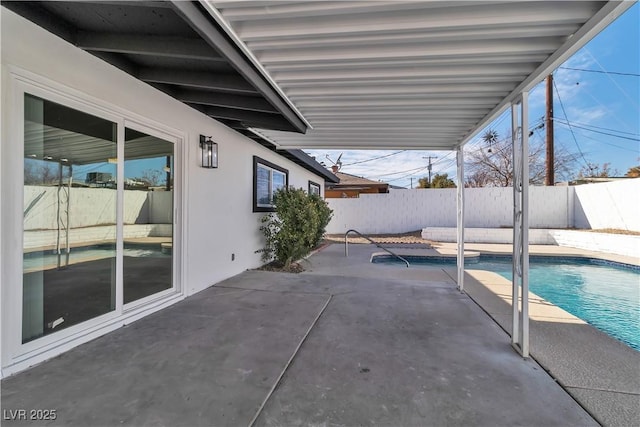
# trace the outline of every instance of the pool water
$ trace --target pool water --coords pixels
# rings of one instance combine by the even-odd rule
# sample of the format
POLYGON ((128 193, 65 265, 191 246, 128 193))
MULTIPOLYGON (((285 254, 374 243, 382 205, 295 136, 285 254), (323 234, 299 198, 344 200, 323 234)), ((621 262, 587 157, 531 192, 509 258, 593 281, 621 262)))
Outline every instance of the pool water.
MULTIPOLYGON (((116 254, 115 245, 94 245, 71 249, 69 260, 70 264, 108 258, 115 258, 116 254)), ((23 268, 25 272, 39 270, 43 268, 50 268, 57 265, 58 255, 52 250, 47 251, 37 251, 23 254, 23 268)), ((123 256, 128 257, 169 257, 172 255, 162 252, 160 244, 152 245, 146 245, 136 244, 134 245, 126 245, 123 249, 123 256)), ((63 252, 62 263, 65 263, 66 252, 63 252)))
MULTIPOLYGON (((549 258, 531 256, 530 261, 529 286, 530 291, 639 351, 640 349, 640 268, 615 264, 593 259, 571 258, 549 258)), ((511 257, 482 256, 476 263, 467 264, 465 268, 491 271, 511 280, 512 274, 511 257)), ((430 261, 423 259, 409 259, 412 266, 442 267, 443 261, 430 261)), ((394 262, 390 259, 381 262, 394 262)), ((456 265, 453 260, 449 265, 456 265)))

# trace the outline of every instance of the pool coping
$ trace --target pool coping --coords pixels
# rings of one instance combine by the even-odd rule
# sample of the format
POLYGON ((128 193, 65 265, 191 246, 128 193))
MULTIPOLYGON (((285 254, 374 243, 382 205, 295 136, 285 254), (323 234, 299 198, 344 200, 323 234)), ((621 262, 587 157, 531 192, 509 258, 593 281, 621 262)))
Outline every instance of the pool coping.
MULTIPOLYGON (((529 245, 529 252, 530 256, 592 258, 640 267, 640 257, 636 257, 592 251, 583 249, 564 247, 553 245, 529 245)), ((452 258, 457 257, 457 248, 456 243, 434 243, 432 248, 428 249, 409 248, 403 247, 394 248, 393 244, 383 245, 401 256, 418 256, 452 258)), ((476 244, 465 244, 465 259, 476 257, 480 255, 511 255, 513 248, 511 244, 476 244)), ((374 252, 371 256, 386 255, 386 252, 374 252)))

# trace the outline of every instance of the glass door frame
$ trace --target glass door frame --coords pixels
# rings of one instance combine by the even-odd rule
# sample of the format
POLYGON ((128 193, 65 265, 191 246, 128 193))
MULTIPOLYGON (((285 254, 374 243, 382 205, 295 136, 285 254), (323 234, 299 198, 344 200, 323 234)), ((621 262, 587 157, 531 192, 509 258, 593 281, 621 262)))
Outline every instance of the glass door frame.
POLYGON ((186 135, 181 132, 98 99, 25 70, 9 66, 9 84, 3 87, 10 105, 7 114, 7 141, 3 141, 3 156, 12 160, 11 180, 6 179, 2 184, 4 190, 9 190, 10 195, 3 202, 4 207, 15 206, 9 213, 3 212, 2 224, 4 261, 1 293, 2 338, 4 342, 1 355, 3 373, 13 371, 11 367, 22 365, 28 366, 95 338, 184 298, 184 252, 182 248, 182 238, 185 228, 182 213, 184 209, 183 191, 185 168, 183 151, 185 146, 186 135), (24 187, 24 99, 26 93, 116 123, 117 127, 117 154, 116 267, 116 299, 115 310, 34 340, 22 344, 23 264, 24 231, 23 226, 24 187), (173 245, 172 288, 128 304, 123 305, 123 246, 124 158, 125 126, 135 129, 174 143, 173 245), (12 246, 8 247, 8 242, 14 242, 12 246))

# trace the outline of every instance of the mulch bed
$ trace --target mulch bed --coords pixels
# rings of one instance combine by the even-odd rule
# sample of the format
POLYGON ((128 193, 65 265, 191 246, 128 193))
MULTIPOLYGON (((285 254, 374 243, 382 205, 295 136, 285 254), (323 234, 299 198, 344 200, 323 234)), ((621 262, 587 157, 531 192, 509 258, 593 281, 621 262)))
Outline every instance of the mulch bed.
POLYGON ((300 263, 292 262, 288 268, 285 268, 285 265, 276 261, 274 261, 257 268, 257 270, 277 272, 298 273, 305 271, 304 267, 300 263))

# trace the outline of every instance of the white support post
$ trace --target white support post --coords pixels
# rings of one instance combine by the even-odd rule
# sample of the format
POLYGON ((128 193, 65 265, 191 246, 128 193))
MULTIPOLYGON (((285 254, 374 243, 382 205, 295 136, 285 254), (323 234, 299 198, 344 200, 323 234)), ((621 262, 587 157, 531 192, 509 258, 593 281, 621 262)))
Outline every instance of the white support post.
POLYGON ((520 266, 519 262, 520 232, 520 223, 521 201, 520 194, 518 190, 518 178, 519 172, 518 167, 521 163, 520 160, 520 153, 517 142, 519 138, 519 115, 517 103, 511 103, 511 110, 512 126, 511 130, 512 134, 513 177, 513 238, 512 261, 512 328, 511 343, 515 348, 519 342, 519 279, 520 275, 519 270, 520 266))
POLYGON ((512 133, 513 155, 513 200, 514 206, 512 280, 512 344, 524 358, 529 357, 529 330, 528 297, 529 258, 528 249, 528 189, 529 185, 528 142, 528 92, 523 92, 519 98, 512 105, 512 133))
POLYGON ((464 287, 464 162, 463 147, 459 146, 456 153, 457 165, 457 277, 458 289, 463 293, 464 287))

